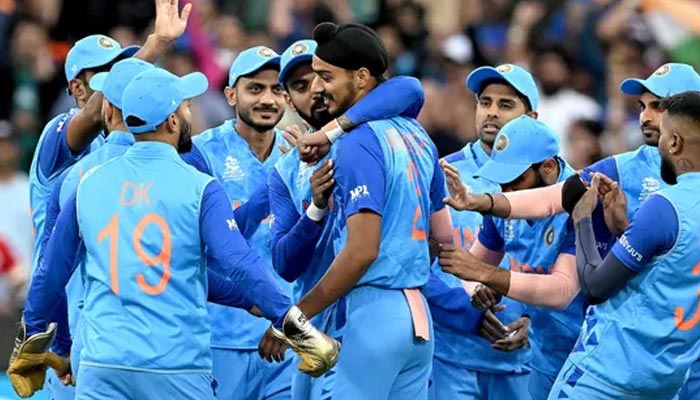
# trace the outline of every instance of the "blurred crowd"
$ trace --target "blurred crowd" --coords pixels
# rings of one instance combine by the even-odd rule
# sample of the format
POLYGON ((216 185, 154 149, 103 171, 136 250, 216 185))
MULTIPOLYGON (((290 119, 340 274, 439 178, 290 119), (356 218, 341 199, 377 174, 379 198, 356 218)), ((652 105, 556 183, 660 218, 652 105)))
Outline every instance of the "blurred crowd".
MULTIPOLYGON (((161 61, 163 66, 180 75, 199 69, 209 77, 210 91, 195 102, 193 132, 200 132, 234 115, 222 94, 231 62, 242 49, 263 43, 281 52, 296 40, 309 37, 314 26, 321 21, 360 22, 374 27, 382 37, 391 57, 390 74, 416 76, 422 80, 427 98, 419 118, 433 138, 442 156, 460 149, 465 143, 475 140, 475 97, 466 87, 463 80, 474 67, 510 62, 527 67, 539 82, 541 97, 538 117, 560 134, 564 156, 577 169, 606 156, 633 148, 642 142, 638 119, 639 105, 619 92, 619 84, 625 77, 645 77, 666 61, 687 63, 700 68, 700 0, 238 0, 189 0, 195 4, 187 33, 161 61)), ((43 126, 52 117, 74 106, 74 100, 67 95, 63 61, 73 42, 88 34, 103 33, 115 38, 123 46, 143 43, 155 15, 153 0, 0 0, 0 225, 0 313, 10 311, 21 299, 21 285, 26 279, 32 241, 27 174, 43 126)), ((298 123, 292 113, 288 113, 281 125, 298 123)))

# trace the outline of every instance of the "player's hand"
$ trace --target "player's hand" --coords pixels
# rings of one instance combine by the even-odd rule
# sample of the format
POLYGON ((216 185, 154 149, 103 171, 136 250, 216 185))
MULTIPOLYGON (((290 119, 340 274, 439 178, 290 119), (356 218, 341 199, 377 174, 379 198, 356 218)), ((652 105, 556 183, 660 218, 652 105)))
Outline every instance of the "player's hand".
POLYGON ((443 271, 456 276, 464 280, 480 282, 485 271, 482 262, 475 257, 466 249, 460 246, 452 245, 442 245, 440 250, 439 263, 443 271))
POLYGON ((446 176, 446 181, 449 193, 449 197, 444 199, 445 203, 454 209, 460 211, 479 211, 478 202, 475 196, 469 192, 467 188, 463 183, 458 170, 454 167, 444 160, 440 160, 440 164, 446 176))
POLYGON ((618 183, 603 175, 601 175, 601 187, 604 181, 611 188, 604 194, 603 199, 604 216, 607 227, 610 231, 617 236, 622 234, 629 224, 627 213, 627 202, 625 194, 620 188, 618 183))
POLYGON ((486 310, 485 312, 479 328, 479 334, 493 344, 498 340, 503 339, 508 331, 508 329, 495 314, 495 312, 501 311, 506 307, 502 306, 498 306, 492 310, 486 310))
POLYGON ((502 296, 483 284, 480 284, 475 287, 474 291, 471 296, 471 303, 473 307, 481 311, 489 310, 500 303, 502 296))
POLYGON ((327 208, 329 198, 332 192, 332 187, 335 182, 333 178, 334 171, 333 166, 333 160, 327 160, 323 165, 315 170, 310 179, 314 205, 321 209, 327 208))
POLYGON ((56 335, 56 323, 50 324, 46 332, 39 333, 26 338, 26 325, 22 320, 15 341, 15 345, 9 362, 8 375, 14 390, 19 396, 24 398, 29 397, 43 388, 46 372, 49 366, 55 369, 60 377, 70 373, 70 366, 66 359, 57 355, 49 350, 56 335))
POLYGON ((170 43, 180 38, 184 33, 186 29, 189 16, 192 9, 192 3, 186 4, 182 9, 182 13, 179 12, 179 0, 155 0, 156 12, 156 17, 154 27, 154 36, 160 41, 166 43, 170 43))
POLYGON ((491 347, 497 350, 507 352, 511 352, 521 348, 527 346, 529 342, 528 335, 530 323, 530 317, 524 316, 510 324, 506 325, 506 332, 505 337, 492 343, 491 347))
POLYGON ((598 193, 600 182, 600 178, 599 174, 594 174, 591 179, 591 183, 588 189, 579 200, 573 210, 572 215, 574 223, 576 223, 580 220, 591 216, 598 203, 598 193))
POLYGON ((299 154, 301 160, 312 165, 316 163, 330 152, 331 145, 325 133, 319 130, 310 134, 303 135, 298 142, 299 154))
POLYGON ((298 307, 293 306, 286 315, 283 324, 283 331, 280 332, 273 328, 272 333, 280 339, 285 340, 290 347, 299 355, 302 360, 298 367, 299 371, 315 377, 320 377, 333 367, 337 362, 341 344, 334 339, 317 330, 308 320, 298 307))
POLYGON ((287 346, 286 342, 273 334, 271 326, 264 334, 259 344, 258 350, 260 358, 267 360, 269 362, 282 362, 285 358, 285 353, 287 346))
POLYGON ((283 136, 290 146, 291 147, 287 147, 280 143, 278 147, 283 154, 289 152, 293 147, 297 146, 298 139, 302 136, 302 133, 298 126, 293 125, 284 129, 283 136))

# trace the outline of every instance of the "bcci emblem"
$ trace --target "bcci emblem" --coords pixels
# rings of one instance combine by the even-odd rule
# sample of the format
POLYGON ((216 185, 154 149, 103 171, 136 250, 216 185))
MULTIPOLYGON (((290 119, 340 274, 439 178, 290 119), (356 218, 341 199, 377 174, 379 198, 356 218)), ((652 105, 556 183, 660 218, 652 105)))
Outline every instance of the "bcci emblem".
POLYGON ((496 141, 495 148, 496 151, 502 151, 507 147, 508 143, 508 137, 504 134, 499 135, 499 136, 496 141))
POLYGON ((670 66, 667 64, 665 64, 660 67, 654 72, 654 75, 658 76, 662 76, 667 75, 670 70, 670 66))
POLYGON ((307 51, 308 47, 306 44, 302 43, 298 43, 292 48, 291 52, 292 56, 296 56, 304 53, 307 51))
POLYGON ((262 46, 258 51, 258 55, 264 57, 268 58, 276 56, 273 50, 267 47, 262 46))
POLYGON ((496 70, 502 73, 508 73, 512 71, 513 70, 513 66, 510 64, 503 64, 496 67, 496 70))
POLYGON ((549 227, 545 232, 544 237, 544 241, 547 246, 551 246, 553 244, 555 237, 555 232, 553 227, 549 227))
POLYGON ((107 49, 111 49, 115 47, 115 45, 114 41, 106 37, 102 36, 98 39, 98 45, 103 48, 107 49))

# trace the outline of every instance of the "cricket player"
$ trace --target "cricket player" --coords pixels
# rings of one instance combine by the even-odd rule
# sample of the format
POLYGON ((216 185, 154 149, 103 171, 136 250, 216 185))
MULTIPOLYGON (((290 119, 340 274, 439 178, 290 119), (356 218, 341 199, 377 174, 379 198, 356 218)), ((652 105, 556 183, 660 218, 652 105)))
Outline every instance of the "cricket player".
MULTIPOLYGON (((323 277, 302 299, 299 305, 312 318, 344 296, 347 304, 343 337, 344 350, 336 369, 335 382, 330 394, 333 399, 426 399, 433 347, 430 314, 418 288, 427 283, 429 274, 428 234, 435 235, 442 242, 451 242, 449 214, 441 203, 445 183, 438 167, 436 149, 425 132, 415 120, 398 117, 359 125, 336 143, 333 180, 335 185, 333 201, 338 215, 337 227, 340 238, 335 241, 336 257, 323 277), (431 215, 441 220, 436 226, 445 226, 445 220, 450 230, 432 231, 431 215)), ((381 82, 388 63, 387 52, 375 32, 363 25, 322 23, 314 29, 314 39, 318 45, 311 64, 317 76, 313 85, 314 92, 323 95, 330 114, 338 117, 381 82)))
MULTIPOLYGON (((30 198, 33 226, 35 233, 31 272, 37 268, 42 246, 46 241, 44 237, 47 203, 54 185, 61 174, 78 160, 91 151, 99 147, 104 141, 101 133, 101 117, 102 95, 90 89, 89 82, 96 73, 108 70, 113 63, 123 58, 134 56, 149 61, 155 61, 167 48, 170 44, 184 33, 191 8, 190 4, 184 5, 181 15, 178 11, 178 1, 156 0, 156 20, 154 33, 149 36, 143 48, 133 46, 123 49, 114 39, 101 35, 92 35, 77 41, 66 56, 65 71, 69 91, 76 101, 76 108, 55 117, 44 128, 36 148, 30 169, 30 198)), ((73 399, 73 388, 63 386, 51 372, 48 377, 50 395, 54 400, 73 399)), ((67 324, 62 324, 58 329, 68 329, 67 324)))
MULTIPOLYGON (((506 326, 517 333, 494 344, 475 334, 468 335, 447 327, 453 318, 440 318, 440 305, 428 294, 428 300, 433 316, 436 339, 433 366, 433 387, 435 400, 464 399, 529 399, 529 392, 521 390, 528 385, 530 371, 526 364, 530 359, 529 349, 522 347, 527 343, 529 319, 522 304, 506 297, 500 302, 506 309, 498 315, 501 320, 512 322, 506 326)), ((444 160, 459 172, 466 185, 475 193, 489 193, 501 191, 498 184, 483 178, 472 178, 489 159, 497 134, 506 123, 522 115, 527 115, 536 118, 539 95, 532 74, 517 65, 505 64, 495 67, 486 66, 476 69, 466 79, 467 86, 477 97, 476 128, 479 138, 476 142, 468 144, 460 151, 447 156, 444 160)), ((483 217, 480 213, 450 209, 455 243, 469 249, 475 242, 483 217)), ((431 271, 451 288, 463 288, 463 281, 451 274, 443 272, 438 265, 434 265, 431 271)), ((456 297, 449 302, 458 302, 463 297, 469 297, 468 292, 455 290, 456 297)), ((488 327, 484 332, 493 332, 488 327)), ((506 260, 505 268, 510 267, 506 260)))
MULTIPOLYGON (((335 256, 333 245, 335 226, 335 210, 329 203, 333 182, 332 152, 321 160, 318 166, 312 166, 299 160, 298 148, 294 148, 278 161, 270 177, 270 209, 273 220, 271 228, 273 265, 282 278, 293 283, 294 299, 299 299, 313 287, 327 270, 335 256)), ((303 40, 294 43, 282 54, 279 81, 285 87, 290 108, 294 109, 312 129, 318 130, 333 119, 323 101, 323 95, 312 93, 311 85, 315 75, 311 66, 312 58, 318 44, 312 40, 303 40)), ((410 77, 394 77, 379 85, 347 110, 345 114, 356 125, 372 120, 396 116, 407 111, 409 117, 415 118, 424 99, 422 88, 418 80, 410 77)), ((314 379, 295 371, 292 382, 292 398, 302 400, 326 398, 330 393, 333 383, 333 371, 329 371, 324 379, 314 379)), ((325 333, 340 340, 345 311, 343 299, 311 320, 325 333)))
MULTIPOLYGON (((89 84, 91 89, 102 94, 103 101, 102 108, 102 116, 107 136, 103 145, 80 160, 61 175, 56 182, 49 198, 44 237, 47 242, 50 237, 61 209, 61 205, 65 203, 76 190, 78 184, 83 175, 92 168, 125 153, 134 142, 134 137, 127 129, 122 119, 121 102, 123 92, 127 84, 139 73, 154 67, 150 63, 134 58, 128 58, 114 64, 109 73, 101 72, 93 76, 89 84)), ((67 343, 55 342, 54 350, 57 354, 66 355, 70 348, 72 372, 76 376, 80 351, 82 347, 78 330, 80 311, 83 299, 83 285, 79 268, 66 287, 66 298, 68 306, 68 321, 56 321, 59 326, 68 323, 73 340, 71 346, 67 343)), ((84 251, 80 251, 77 262, 83 261, 85 256, 84 251)), ((66 315, 60 311, 57 316, 66 315)), ((44 245, 41 250, 46 250, 44 245)))
MULTIPOLYGON (((69 278, 81 238, 88 254, 82 275, 85 281, 85 304, 81 331, 84 347, 81 357, 76 395, 78 399, 169 398, 213 399, 215 387, 211 375, 208 314, 205 306, 207 286, 205 248, 209 257, 217 260, 218 272, 236 283, 236 291, 228 294, 232 302, 248 309, 256 307, 281 330, 293 336, 291 346, 322 349, 329 363, 320 363, 319 373, 331 366, 337 354, 337 345, 312 327, 276 285, 261 260, 247 245, 236 227, 229 201, 222 187, 212 178, 183 163, 177 152, 189 150, 189 99, 203 93, 207 87, 206 78, 198 72, 179 78, 163 70, 154 68, 140 74, 127 85, 122 98, 126 125, 138 140, 124 155, 107 162, 87 173, 59 216, 41 267, 61 272, 36 275, 47 278, 32 280, 33 301, 27 306, 27 337, 44 330, 69 278), (265 297, 254 299, 254 293, 266 293, 265 297), (127 240, 121 239, 119 233, 126 230, 127 240)), ((22 359, 24 346, 17 346, 17 359, 22 359)))
MULTIPOLYGON (((661 179, 659 166, 661 162, 657 149, 660 132, 659 128, 662 114, 658 106, 663 97, 700 89, 700 77, 690 65, 670 63, 662 66, 646 79, 629 78, 622 82, 621 89, 626 95, 639 96, 640 113, 639 117, 641 130, 646 143, 635 150, 606 158, 584 169, 580 176, 587 183, 591 173, 599 172, 615 181, 614 188, 603 205, 599 205, 593 213, 593 227, 600 256, 604 257, 610 250, 616 239, 626 228, 642 201, 667 184, 661 179), (625 212, 614 213, 616 202, 624 202, 625 212)), ((458 209, 486 212, 502 218, 534 219, 547 217, 566 211, 571 212, 576 202, 586 190, 581 179, 570 178, 567 182, 544 188, 494 195, 492 211, 488 210, 492 204, 489 196, 461 193, 458 209)), ((700 392, 700 362, 693 365, 687 384, 679 394, 680 400, 692 400, 694 393, 700 392)), ((578 279, 553 279, 547 284, 551 289, 561 293, 573 293, 579 290, 578 279)), ((566 275, 570 276, 574 272, 572 268, 566 275)))
MULTIPOLYGON (((574 232, 567 215, 561 214, 537 221, 511 220, 484 216, 483 227, 470 250, 455 246, 444 247, 440 254, 440 264, 443 270, 465 280, 483 283, 498 293, 530 305, 528 310, 532 323, 532 354, 529 388, 532 399, 542 399, 546 397, 568 353, 572 348, 580 330, 585 306, 583 296, 547 291, 548 277, 570 270, 575 261, 574 232), (497 267, 504 255, 509 256, 510 270, 497 267)), ((559 156, 559 142, 557 134, 544 124, 528 116, 521 116, 506 124, 498 134, 489 160, 478 170, 477 175, 500 184, 504 192, 541 187, 564 181, 574 173, 573 169, 559 156)), ((461 186, 459 179, 451 175, 451 180, 461 186)), ((577 279, 575 274, 567 279, 577 279)))
MULTIPOLYGON (((183 155, 185 161, 217 179, 225 189, 233 209, 243 205, 245 211, 236 210, 236 221, 245 237, 267 265, 271 265, 269 202, 266 183, 273 167, 283 154, 277 145, 285 142, 282 132, 274 129, 284 114, 284 89, 278 80, 280 56, 266 46, 258 46, 242 51, 232 64, 229 74, 229 83, 224 92, 230 105, 236 109, 236 119, 227 121, 194 137, 192 151, 183 155)), ((289 399, 292 375, 291 356, 279 364, 272 364, 260 359, 257 351, 260 340, 270 324, 246 312, 216 305, 208 305, 212 327, 212 340, 213 374, 218 383, 218 398, 223 399, 289 399)), ((291 294, 290 285, 270 268, 269 273, 274 276, 284 293, 291 294)))
POLYGON ((560 373, 548 399, 673 399, 685 381, 691 365, 700 357, 700 327, 698 321, 700 274, 700 145, 700 92, 684 92, 663 100, 659 105, 663 112, 658 143, 660 158, 660 176, 669 186, 658 191, 643 202, 623 234, 603 260, 596 249, 591 214, 597 203, 600 174, 594 175, 590 188, 574 208, 572 215, 576 226, 577 258, 576 262, 581 289, 592 305, 587 311, 585 322, 578 340, 560 373))

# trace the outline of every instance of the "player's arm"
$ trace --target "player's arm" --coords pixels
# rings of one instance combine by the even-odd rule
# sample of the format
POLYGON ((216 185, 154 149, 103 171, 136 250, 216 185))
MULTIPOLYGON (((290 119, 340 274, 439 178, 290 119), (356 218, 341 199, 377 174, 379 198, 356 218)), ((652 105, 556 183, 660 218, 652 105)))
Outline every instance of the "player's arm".
POLYGON ((271 214, 274 216, 271 228, 271 245, 274 268, 282 278, 290 282, 294 281, 309 265, 317 242, 322 234, 322 224, 325 218, 325 213, 310 204, 305 214, 300 216, 277 170, 273 169, 269 182, 271 214))
MULTIPOLYGON (((77 220, 76 203, 76 197, 74 193, 63 206, 56 221, 54 232, 46 245, 43 257, 32 278, 23 315, 29 336, 46 330, 49 323, 56 317, 68 317, 65 313, 56 312, 65 304, 65 288, 73 272, 76 258, 82 243, 77 220)), ((67 326, 67 318, 63 324, 67 326)))
POLYGON ((264 182, 253 192, 248 201, 242 204, 234 210, 234 217, 244 238, 249 239, 256 231, 261 223, 270 213, 269 189, 267 182, 264 182))
POLYGON ((425 93, 419 80, 413 77, 403 76, 398 76, 389 79, 376 87, 356 103, 341 116, 328 123, 319 131, 303 136, 300 154, 304 160, 304 146, 323 146, 333 142, 363 123, 375 120, 387 119, 398 116, 413 118, 417 117, 424 103, 425 93))
POLYGON ((612 296, 640 271, 645 268, 654 257, 664 254, 674 246, 679 233, 679 220, 675 208, 664 196, 654 195, 642 203, 628 227, 605 258, 602 260, 597 249, 590 214, 575 215, 576 235, 576 263, 581 289, 591 304, 597 304, 605 301, 612 296))
POLYGON ((482 317, 482 313, 471 305, 469 294, 461 287, 455 288, 451 288, 435 274, 431 271, 428 283, 421 289, 427 301, 434 321, 457 332, 468 334, 476 334, 482 317))
MULTIPOLYGON (((191 3, 186 4, 182 10, 182 15, 179 14, 178 6, 179 1, 161 0, 156 0, 156 17, 154 29, 154 33, 149 36, 145 44, 134 56, 149 62, 155 62, 169 47, 175 41, 185 32, 189 15, 192 8, 191 3)), ((73 156, 79 154, 87 148, 101 130, 101 109, 103 97, 100 92, 94 92, 88 100, 85 106, 71 118, 67 125, 65 137, 66 146, 73 156)))
MULTIPOLYGON (((445 205, 444 200, 447 194, 445 187, 445 176, 440 166, 437 156, 434 160, 434 168, 430 186, 430 206, 431 210, 429 235, 432 249, 432 243, 443 244, 452 244, 454 240, 451 216, 449 210, 445 205)), ((431 144, 436 155, 437 155, 437 149, 431 141, 431 144)))
POLYGON ((262 311, 264 317, 280 328, 285 315, 292 305, 290 299, 284 295, 272 276, 268 273, 265 265, 261 258, 252 250, 235 225, 233 213, 223 187, 217 181, 213 181, 207 185, 203 195, 200 218, 200 233, 206 247, 207 254, 215 260, 211 268, 217 267, 216 272, 224 278, 236 283, 235 290, 229 294, 229 302, 237 304, 252 304, 262 311))
POLYGON ((310 319, 348 292, 360 279, 378 256, 385 192, 384 157, 378 140, 369 127, 361 126, 345 139, 337 157, 335 169, 336 188, 342 197, 346 221, 347 237, 346 245, 337 256, 324 276, 317 284, 299 303, 299 307, 310 319), (351 192, 357 194, 352 197, 351 192))
POLYGON ((207 268, 207 274, 208 288, 207 297, 207 301, 213 303, 230 307, 239 308, 246 310, 250 310, 253 309, 254 305, 249 298, 237 295, 238 289, 238 284, 235 282, 225 277, 214 268, 207 268))
POLYGON ((44 242, 39 246, 40 258, 41 258, 46 247, 46 244, 50 238, 52 232, 61 209, 60 198, 61 188, 70 170, 70 168, 62 173, 55 183, 53 187, 48 200, 45 221, 43 238, 44 242))

